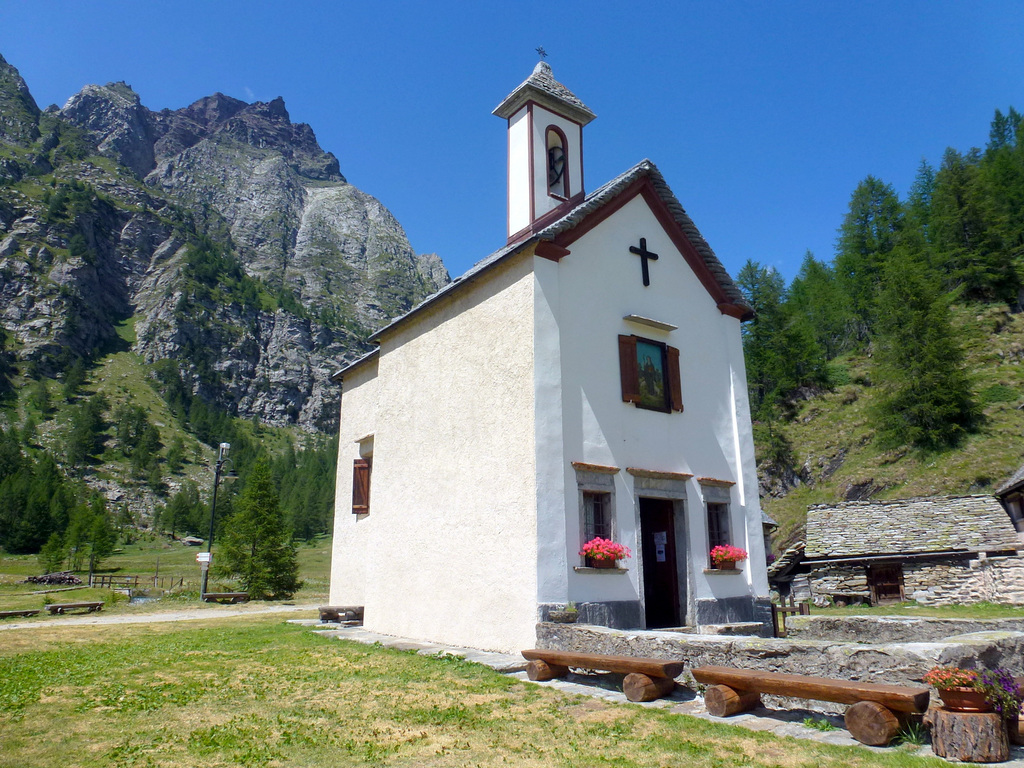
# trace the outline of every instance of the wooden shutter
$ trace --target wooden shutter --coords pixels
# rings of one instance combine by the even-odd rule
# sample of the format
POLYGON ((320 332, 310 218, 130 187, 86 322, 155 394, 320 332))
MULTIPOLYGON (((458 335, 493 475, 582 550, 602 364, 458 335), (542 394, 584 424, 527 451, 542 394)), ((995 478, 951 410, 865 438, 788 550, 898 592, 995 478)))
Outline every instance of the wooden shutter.
POLYGON ((635 336, 619 335, 619 354, 622 401, 634 403, 639 402, 640 397, 639 388, 639 376, 635 336))
POLYGON ((678 349, 667 345, 666 363, 668 370, 668 378, 670 401, 670 406, 672 411, 683 412, 683 403, 681 390, 680 354, 678 349))
POLYGON ((354 460, 353 473, 352 508, 353 514, 365 514, 369 512, 371 465, 369 460, 360 458, 354 460))

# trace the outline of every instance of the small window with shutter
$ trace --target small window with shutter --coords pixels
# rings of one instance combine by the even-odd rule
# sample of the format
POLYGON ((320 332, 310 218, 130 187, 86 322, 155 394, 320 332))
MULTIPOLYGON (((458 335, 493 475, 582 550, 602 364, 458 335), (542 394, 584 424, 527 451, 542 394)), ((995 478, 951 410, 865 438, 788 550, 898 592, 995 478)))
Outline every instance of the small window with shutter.
POLYGON ((367 514, 369 510, 372 458, 359 458, 354 460, 353 467, 352 514, 367 514))
POLYGON ((641 408, 666 412, 683 412, 679 350, 664 343, 635 336, 619 335, 620 376, 623 401, 632 403, 641 408))

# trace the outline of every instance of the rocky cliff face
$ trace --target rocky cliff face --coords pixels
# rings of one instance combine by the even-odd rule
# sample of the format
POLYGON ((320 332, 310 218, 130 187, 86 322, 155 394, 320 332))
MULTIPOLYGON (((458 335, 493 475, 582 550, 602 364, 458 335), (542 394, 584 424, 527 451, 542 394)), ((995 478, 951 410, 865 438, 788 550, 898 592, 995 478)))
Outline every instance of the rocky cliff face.
POLYGON ((19 356, 50 375, 76 357, 88 358, 118 341, 117 325, 134 316, 134 349, 148 361, 175 358, 193 391, 243 417, 256 417, 271 424, 330 430, 336 417, 337 392, 328 375, 344 361, 364 352, 365 334, 449 282, 448 274, 436 255, 415 255, 399 223, 381 203, 347 183, 333 154, 322 151, 310 126, 292 123, 282 99, 252 105, 217 93, 178 110, 150 111, 126 83, 86 86, 61 109, 40 112, 18 72, 0 58, 0 322, 17 341, 19 356))

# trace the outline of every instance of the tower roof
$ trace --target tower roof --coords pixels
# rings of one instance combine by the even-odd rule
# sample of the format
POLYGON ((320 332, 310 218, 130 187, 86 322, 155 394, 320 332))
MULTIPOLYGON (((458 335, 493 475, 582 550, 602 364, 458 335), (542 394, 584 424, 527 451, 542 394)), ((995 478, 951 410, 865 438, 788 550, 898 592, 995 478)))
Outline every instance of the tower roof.
POLYGON ((551 67, 542 60, 536 66, 532 74, 501 102, 492 113, 498 116, 507 119, 517 112, 526 102, 532 100, 583 125, 593 120, 597 116, 563 85, 554 79, 551 67))

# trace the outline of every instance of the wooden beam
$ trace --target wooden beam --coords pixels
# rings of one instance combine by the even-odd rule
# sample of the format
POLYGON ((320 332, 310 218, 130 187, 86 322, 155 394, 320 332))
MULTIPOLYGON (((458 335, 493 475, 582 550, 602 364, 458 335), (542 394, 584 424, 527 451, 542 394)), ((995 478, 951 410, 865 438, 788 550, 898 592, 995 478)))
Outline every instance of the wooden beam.
POLYGON ((651 701, 666 696, 674 690, 676 684, 674 679, 670 677, 652 677, 638 673, 630 673, 623 679, 623 691, 627 699, 632 702, 642 702, 651 701))
POLYGON ((931 694, 928 688, 858 682, 717 666, 693 668, 692 675, 697 682, 708 685, 725 685, 739 692, 757 692, 767 694, 848 704, 854 704, 864 701, 875 701, 896 712, 925 712, 931 694))
POLYGON ((845 715, 845 724, 848 731, 857 741, 872 746, 886 746, 895 738, 899 730, 900 722, 894 713, 880 703, 869 701, 863 701, 850 706, 845 715))
POLYGON ((653 677, 663 677, 674 678, 683 673, 684 663, 679 661, 608 655, 568 652, 554 650, 532 649, 523 651, 522 655, 529 660, 539 660, 553 665, 600 670, 624 674, 637 673, 653 677))
POLYGON ((761 705, 760 695, 756 693, 741 693, 726 685, 712 685, 707 688, 704 695, 705 706, 709 714, 716 717, 726 717, 749 710, 761 705))

